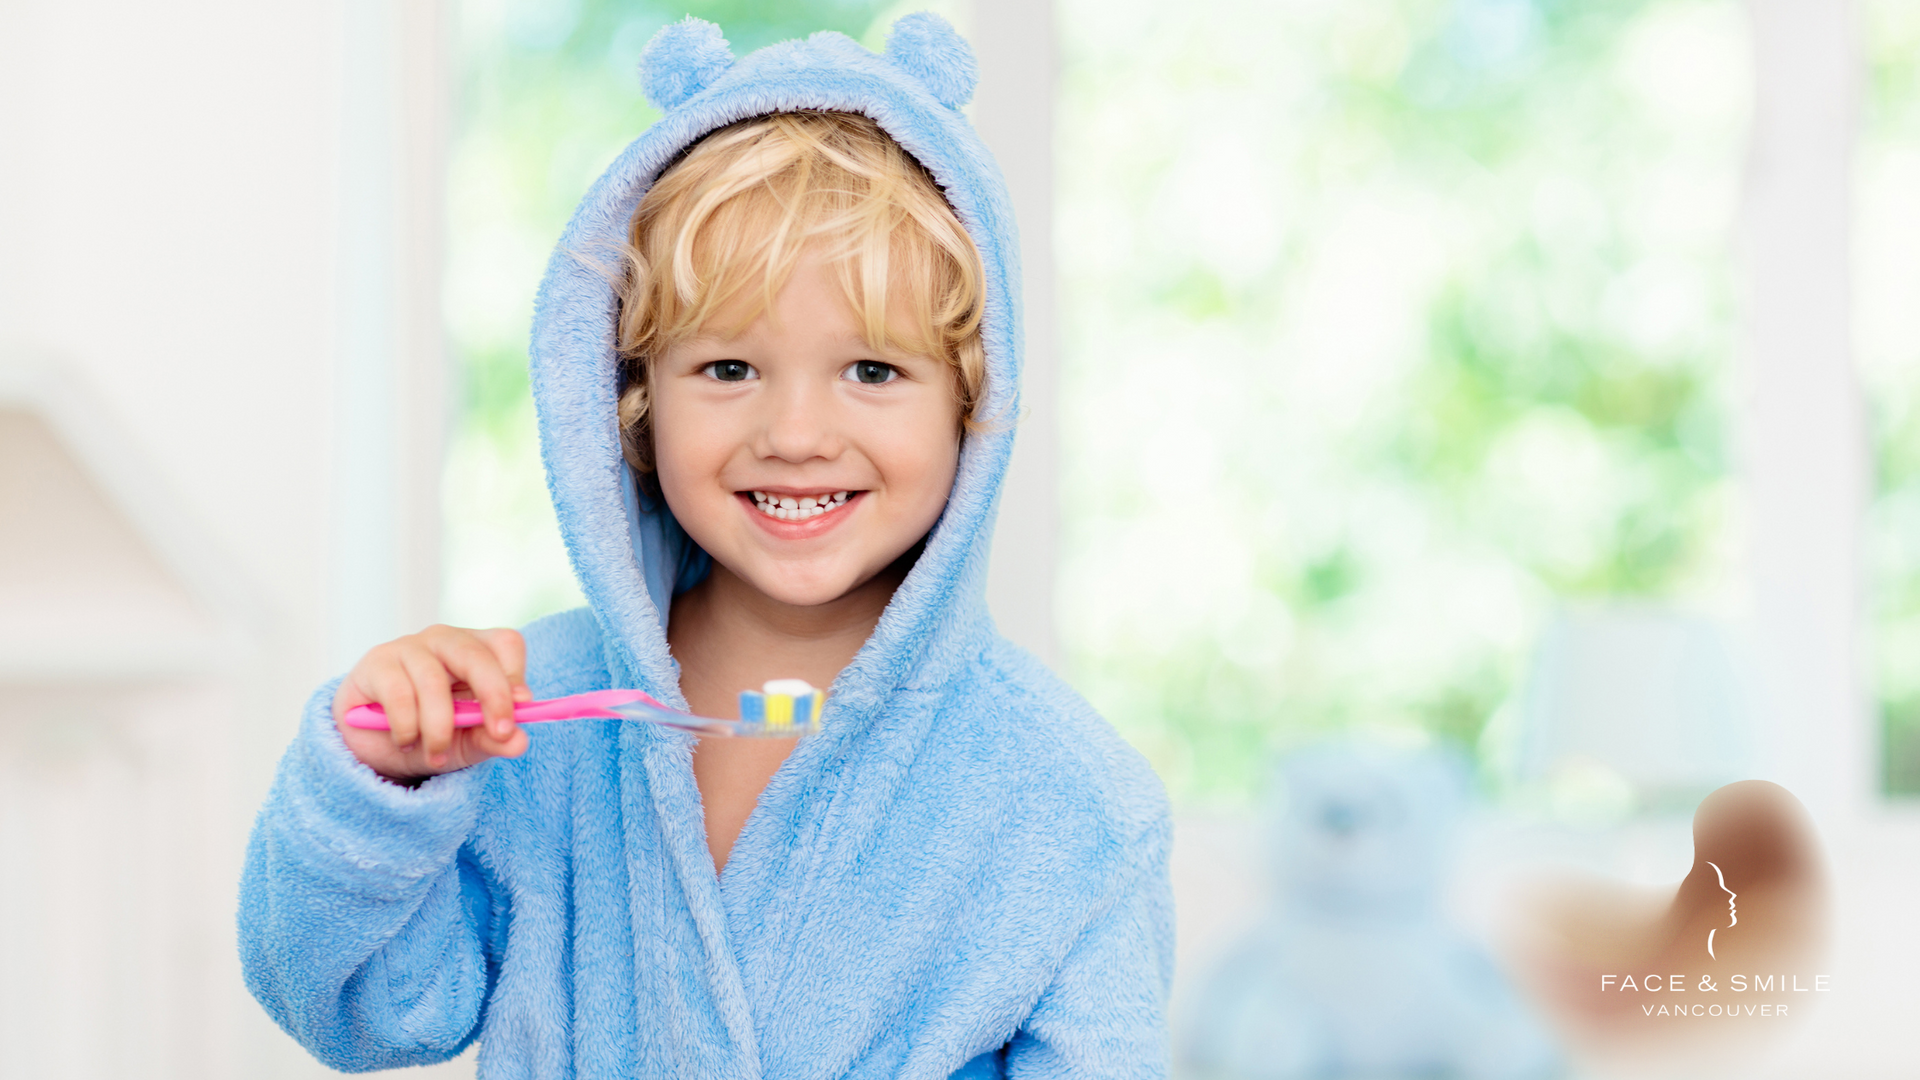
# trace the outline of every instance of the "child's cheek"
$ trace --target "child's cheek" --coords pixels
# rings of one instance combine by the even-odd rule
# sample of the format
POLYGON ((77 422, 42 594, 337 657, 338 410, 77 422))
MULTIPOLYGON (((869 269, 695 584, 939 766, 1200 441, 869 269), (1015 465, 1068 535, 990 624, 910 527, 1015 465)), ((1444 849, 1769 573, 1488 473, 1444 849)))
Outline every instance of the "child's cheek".
POLYGON ((910 500, 920 535, 937 519, 949 496, 957 471, 959 448, 957 440, 947 436, 945 419, 951 408, 942 404, 940 411, 930 410, 906 431, 893 449, 893 456, 902 466, 901 489, 912 493, 910 500))
POLYGON ((720 473, 727 460, 728 434, 724 415, 705 416, 698 402, 686 400, 670 391, 655 394, 653 422, 654 456, 660 488, 670 510, 684 527, 697 528, 701 522, 726 508, 715 505, 730 496, 719 487, 720 473))

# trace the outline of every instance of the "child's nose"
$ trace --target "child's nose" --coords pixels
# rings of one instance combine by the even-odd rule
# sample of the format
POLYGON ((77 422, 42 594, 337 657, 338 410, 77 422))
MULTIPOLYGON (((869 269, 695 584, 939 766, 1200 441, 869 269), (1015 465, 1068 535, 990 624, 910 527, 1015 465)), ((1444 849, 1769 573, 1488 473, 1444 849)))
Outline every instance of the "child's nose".
POLYGON ((788 382, 783 386, 774 386, 765 398, 769 411, 764 428, 765 454, 784 460, 798 462, 820 457, 831 457, 836 443, 832 422, 832 395, 797 380, 788 382))

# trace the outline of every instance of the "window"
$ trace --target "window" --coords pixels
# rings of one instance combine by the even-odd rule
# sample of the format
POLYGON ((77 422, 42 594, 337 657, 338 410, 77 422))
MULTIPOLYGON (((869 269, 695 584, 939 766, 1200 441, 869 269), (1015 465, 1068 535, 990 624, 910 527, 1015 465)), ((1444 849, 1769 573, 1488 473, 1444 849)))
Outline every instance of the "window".
POLYGON ((1057 233, 1062 277, 1064 540, 1061 627, 1077 684, 1147 752, 1178 796, 1236 799, 1258 787, 1275 747, 1355 725, 1473 744, 1511 691, 1541 618, 1559 601, 1635 599, 1717 612, 1734 602, 1739 538, 1726 444, 1733 323, 1729 259, 1750 110, 1749 50, 1741 5, 1729 0, 1611 2, 1216 0, 1195 4, 1061 0, 1064 73, 1057 233))
POLYGON ((1891 0, 1872 0, 1863 6, 1867 70, 1857 162, 1855 244, 1857 291, 1856 343, 1867 400, 1875 473, 1868 523, 1872 657, 1883 735, 1883 782, 1889 795, 1920 795, 1920 321, 1913 316, 1920 293, 1920 213, 1913 196, 1920 187, 1920 7, 1891 0))

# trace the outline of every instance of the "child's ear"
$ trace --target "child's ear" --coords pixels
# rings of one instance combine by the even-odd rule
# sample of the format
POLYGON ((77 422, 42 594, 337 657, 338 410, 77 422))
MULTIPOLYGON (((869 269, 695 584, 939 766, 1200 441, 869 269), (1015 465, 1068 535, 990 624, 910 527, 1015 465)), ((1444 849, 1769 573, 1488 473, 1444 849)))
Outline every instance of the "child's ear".
POLYGON ((915 78, 941 103, 957 109, 971 101, 978 79, 977 63, 970 46, 946 20, 937 14, 923 11, 905 16, 894 23, 888 33, 884 54, 886 58, 915 78))
POLYGON ((647 99, 664 112, 679 106, 713 83, 732 66, 735 58, 719 27, 713 23, 689 16, 660 30, 644 49, 640 63, 642 87, 647 99))

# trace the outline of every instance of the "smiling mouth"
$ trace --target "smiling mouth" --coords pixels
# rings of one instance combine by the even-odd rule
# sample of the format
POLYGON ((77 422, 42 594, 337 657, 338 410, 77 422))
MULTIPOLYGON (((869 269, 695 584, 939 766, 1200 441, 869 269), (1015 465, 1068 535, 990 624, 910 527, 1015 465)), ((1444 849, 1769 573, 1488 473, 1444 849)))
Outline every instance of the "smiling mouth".
POLYGON ((756 508, 766 516, 782 520, 801 521, 825 514, 844 505, 854 492, 843 491, 825 492, 804 496, 784 495, 760 491, 753 491, 749 493, 756 508))

